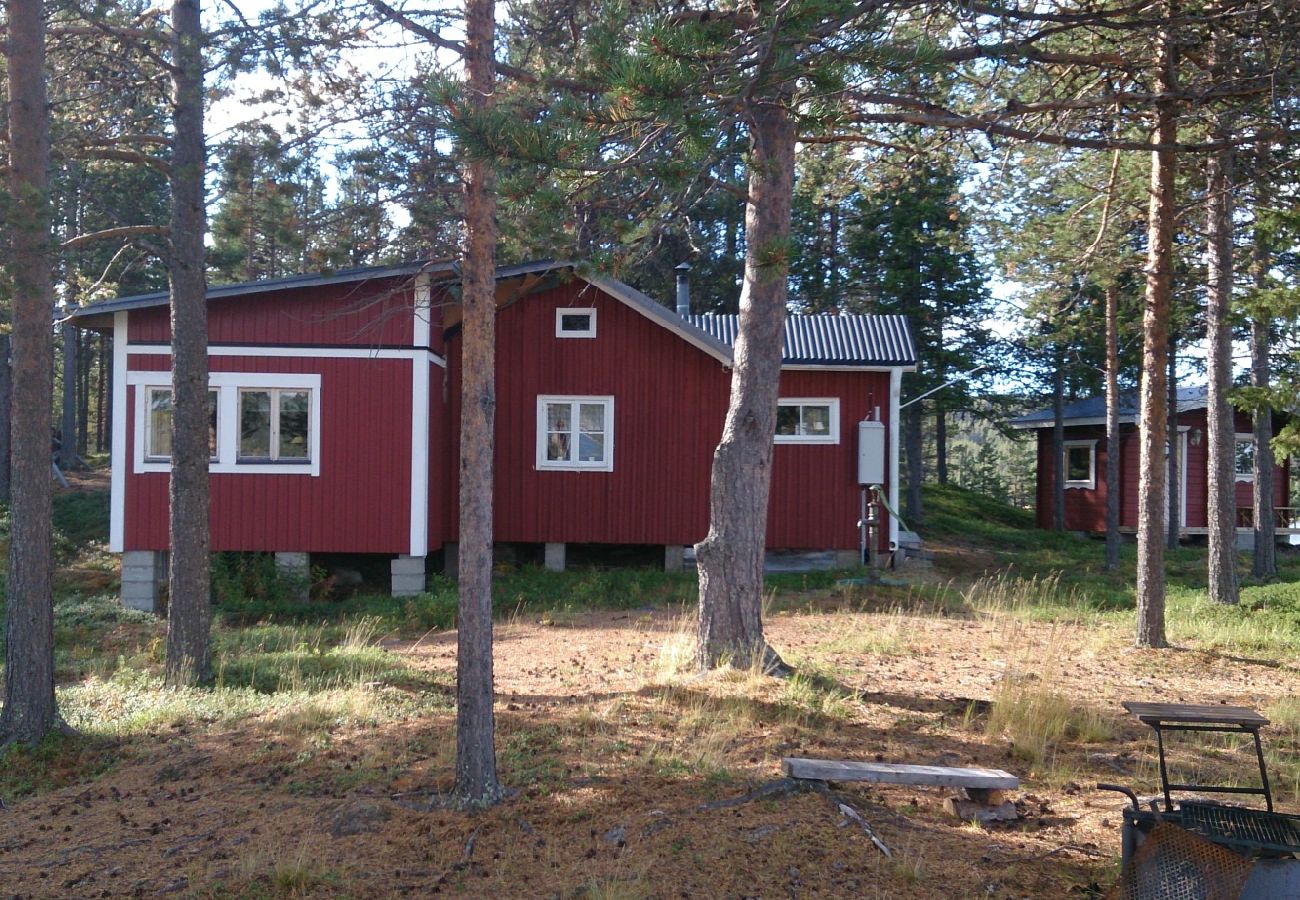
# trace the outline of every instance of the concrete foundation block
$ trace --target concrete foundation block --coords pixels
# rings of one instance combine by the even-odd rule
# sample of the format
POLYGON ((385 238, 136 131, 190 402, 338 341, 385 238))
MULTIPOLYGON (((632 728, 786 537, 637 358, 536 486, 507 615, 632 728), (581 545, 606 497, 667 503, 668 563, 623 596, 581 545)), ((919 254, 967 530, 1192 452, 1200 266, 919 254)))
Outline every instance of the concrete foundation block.
POLYGON ((1236 533, 1236 549, 1240 552, 1254 552, 1256 541, 1256 532, 1252 529, 1238 529, 1236 533))
POLYGON ((835 553, 835 568, 854 568, 862 565, 862 557, 859 550, 837 550, 835 553))
POLYGON ((407 597, 417 595, 426 591, 426 558, 406 555, 400 555, 391 561, 390 565, 391 579, 391 596, 396 597, 407 597))
POLYGON ((159 586, 167 577, 166 553, 157 551, 124 551, 121 557, 121 599, 124 607, 154 613, 158 612, 159 602, 159 586))
POLYGON ((685 566, 685 545, 665 545, 664 550, 664 571, 681 571, 685 566))
POLYGON ((565 567, 566 543, 546 543, 544 547, 544 566, 547 570, 559 572, 564 571, 565 567))

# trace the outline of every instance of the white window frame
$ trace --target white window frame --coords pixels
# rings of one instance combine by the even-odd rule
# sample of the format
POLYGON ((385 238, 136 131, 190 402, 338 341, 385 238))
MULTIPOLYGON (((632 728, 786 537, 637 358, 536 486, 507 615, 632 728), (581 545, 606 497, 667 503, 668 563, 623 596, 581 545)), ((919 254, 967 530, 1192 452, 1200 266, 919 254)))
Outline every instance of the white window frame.
POLYGON ((308 424, 310 441, 310 411, 314 405, 313 392, 302 388, 240 386, 237 390, 239 397, 239 409, 242 429, 243 396, 247 394, 267 394, 269 399, 268 457, 243 457, 241 447, 237 447, 236 458, 241 465, 274 463, 278 466, 295 465, 308 465, 310 461, 311 447, 307 447, 308 457, 280 457, 281 422, 282 408, 280 400, 283 393, 306 393, 308 397, 308 424))
MULTIPOLYGON (((209 389, 218 391, 217 412, 217 455, 209 464, 209 473, 267 474, 320 476, 321 468, 321 375, 317 373, 260 373, 214 372, 209 375, 209 389), (263 390, 276 389, 308 390, 311 395, 309 414, 310 461, 240 462, 238 458, 240 430, 239 401, 241 389, 263 390)), ((171 471, 171 460, 150 459, 145 456, 147 435, 148 399, 151 388, 171 388, 171 373, 167 371, 145 372, 137 371, 128 373, 127 383, 135 389, 133 468, 134 473, 167 473, 171 471)))
POLYGON ((1062 442, 1062 473, 1064 480, 1064 488, 1069 489, 1096 490, 1096 482, 1097 454, 1096 449, 1098 438, 1088 440, 1070 440, 1062 442), (1089 477, 1085 480, 1068 478, 1069 462, 1069 450, 1079 447, 1086 447, 1089 452, 1089 477))
POLYGON ((1249 433, 1235 433, 1233 449, 1234 477, 1234 482, 1254 482, 1254 459, 1252 455, 1252 470, 1247 473, 1241 473, 1236 471, 1236 455, 1237 445, 1241 443, 1250 443, 1254 452, 1254 435, 1249 433))
MULTIPOLYGON (((150 454, 151 432, 149 425, 152 411, 150 400, 152 393, 164 390, 170 394, 173 389, 171 384, 165 385, 153 385, 140 388, 143 394, 144 413, 143 432, 143 449, 144 461, 152 463, 160 463, 170 466, 171 455, 150 454)), ((217 409, 217 428, 219 436, 221 415, 220 404, 220 390, 209 388, 209 394, 214 392, 218 394, 217 409)), ((217 456, 210 457, 210 462, 217 461, 217 456)))
MULTIPOLYGON (((566 471, 614 471, 614 397, 609 395, 537 395, 536 440, 536 469, 541 470, 566 471), (600 404, 604 406, 605 424, 605 458, 599 462, 572 460, 560 461, 547 459, 547 406, 554 403, 567 403, 575 407, 580 404, 600 404)), ((577 441, 572 441, 571 452, 576 454, 577 441)), ((575 435, 578 418, 576 413, 573 418, 575 435)))
POLYGON ((581 308, 557 308, 555 318, 555 337, 560 338, 596 338, 596 309, 592 307, 583 307, 581 308), (569 315, 583 315, 588 316, 588 328, 581 330, 567 330, 563 328, 563 318, 569 315))
POLYGON ((778 409, 784 407, 824 406, 829 408, 829 432, 825 435, 807 435, 803 434, 791 435, 774 434, 774 442, 778 444, 817 444, 834 445, 840 443, 840 398, 779 398, 778 409))

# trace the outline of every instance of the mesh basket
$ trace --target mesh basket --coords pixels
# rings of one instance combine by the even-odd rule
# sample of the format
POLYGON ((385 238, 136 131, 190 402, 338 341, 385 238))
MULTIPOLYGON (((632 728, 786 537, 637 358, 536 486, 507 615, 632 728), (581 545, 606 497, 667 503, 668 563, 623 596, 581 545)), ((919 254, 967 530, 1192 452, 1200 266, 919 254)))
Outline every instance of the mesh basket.
POLYGON ((1118 882, 1107 896, 1108 900, 1237 900, 1250 876, 1253 862, 1178 826, 1162 822, 1156 824, 1125 867, 1118 882))

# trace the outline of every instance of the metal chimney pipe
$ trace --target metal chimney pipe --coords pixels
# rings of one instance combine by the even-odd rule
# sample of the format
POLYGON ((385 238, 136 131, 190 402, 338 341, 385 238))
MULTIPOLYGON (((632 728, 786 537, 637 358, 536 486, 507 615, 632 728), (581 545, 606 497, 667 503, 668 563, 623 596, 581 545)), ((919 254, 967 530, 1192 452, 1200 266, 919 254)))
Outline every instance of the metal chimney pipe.
POLYGON ((685 318, 691 314, 690 301, 689 273, 691 266, 685 261, 675 267, 676 274, 676 312, 680 317, 685 318))

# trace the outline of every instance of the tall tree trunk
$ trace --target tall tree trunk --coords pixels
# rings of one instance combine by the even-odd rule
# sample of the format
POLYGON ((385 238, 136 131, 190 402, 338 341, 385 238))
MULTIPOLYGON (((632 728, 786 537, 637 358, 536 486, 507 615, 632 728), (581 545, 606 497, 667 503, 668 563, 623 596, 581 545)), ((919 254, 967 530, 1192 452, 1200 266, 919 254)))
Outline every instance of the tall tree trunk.
POLYGON ((52 593, 52 493, 50 442, 53 395, 51 317, 54 302, 51 277, 51 217, 48 193, 49 129, 45 75, 45 32, 43 6, 38 0, 9 0, 7 57, 9 106, 8 228, 10 235, 8 266, 13 288, 10 536, 4 705, 0 712, 0 743, 35 743, 62 726, 55 698, 52 593))
POLYGON ((1120 472, 1121 453, 1119 380, 1118 325, 1118 309, 1119 287, 1112 279, 1105 288, 1106 394, 1106 506, 1105 571, 1115 571, 1119 568, 1121 543, 1120 524, 1121 479, 1120 472))
POLYGON ((62 377, 62 399, 59 465, 65 472, 70 470, 76 465, 76 407, 77 395, 76 388, 77 366, 76 341, 76 329, 69 321, 64 321, 60 327, 63 372, 62 377))
MULTIPOLYGON (((457 743, 455 797, 463 805, 481 807, 498 803, 504 793, 497 776, 494 742, 493 634, 492 613, 493 482, 495 402, 495 257, 497 237, 493 166, 484 159, 472 159, 464 165, 464 243, 462 259, 463 306, 458 649, 457 662, 457 743)), ((472 108, 485 113, 494 105, 494 0, 466 0, 466 63, 472 108)))
POLYGON ((1166 545, 1168 550, 1177 550, 1180 542, 1181 515, 1180 444, 1178 401, 1178 383, 1176 371, 1177 359, 1177 336, 1170 334, 1167 367, 1168 440, 1166 454, 1168 495, 1168 514, 1166 522, 1166 545))
MULTIPOLYGON (((1255 539, 1252 573, 1260 579, 1277 576, 1276 551, 1276 515, 1274 493, 1275 461, 1271 443, 1273 437, 1272 408, 1265 406, 1253 412, 1254 460, 1254 482, 1253 487, 1255 539)), ((1269 345, 1269 322, 1256 319, 1251 321, 1251 385, 1266 389, 1270 382, 1269 345)))
POLYGON ((95 428, 95 453, 101 453, 105 451, 107 413, 106 404, 110 367, 107 363, 109 351, 108 339, 106 335, 98 335, 96 361, 97 370, 96 387, 95 428))
POLYGON ((1207 237, 1206 254, 1207 276, 1206 324, 1207 335, 1207 446, 1208 590, 1211 601, 1235 605, 1239 600, 1237 575, 1235 481, 1235 433, 1233 412, 1228 396, 1232 383, 1231 352, 1232 348, 1231 313, 1233 282, 1233 234, 1232 230, 1233 150, 1228 148, 1207 156, 1207 237))
POLYGON ((9 505, 11 500, 11 422, 13 382, 11 360, 11 340, 9 334, 1 334, 0 339, 0 504, 9 505))
POLYGON ((91 380, 90 373, 93 354, 92 345, 87 332, 75 329, 77 390, 76 395, 76 448, 78 455, 84 458, 89 452, 88 438, 89 432, 89 401, 91 380))
POLYGON ((170 487, 170 538, 169 601, 165 675, 166 683, 174 687, 203 683, 211 677, 210 631, 211 627, 209 501, 209 433, 204 182, 206 157, 203 126, 203 37, 199 0, 174 0, 171 11, 173 150, 170 174, 172 198, 169 273, 171 296, 173 430, 170 487))
MULTIPOLYGON (((1175 207, 1176 153, 1170 148, 1152 152, 1147 238, 1148 252, 1142 326, 1143 348, 1140 396, 1138 512, 1138 552, 1136 578, 1137 621, 1136 642, 1139 646, 1167 647, 1165 632, 1165 578, 1164 565, 1167 509, 1165 456, 1168 430, 1166 389, 1172 282, 1172 241, 1175 207)), ((1172 35, 1166 26, 1158 37, 1156 57, 1160 93, 1169 95, 1175 87, 1172 35)), ((1168 146, 1176 142, 1176 115, 1173 100, 1162 100, 1156 107, 1155 143, 1168 146)))
POLYGON ((936 404, 935 418, 936 478, 938 484, 944 485, 948 484, 949 479, 947 455, 947 424, 946 411, 936 404))
POLYGON ((759 662, 765 670, 785 671, 784 663, 765 641, 761 620, 765 542, 787 292, 796 129, 783 97, 750 102, 751 149, 745 235, 746 255, 728 412, 712 466, 709 533, 696 547, 700 593, 697 661, 703 669, 729 662, 742 669, 759 662))
POLYGON ((923 519, 923 509, 922 486, 924 475, 923 411, 920 402, 913 402, 903 413, 903 439, 907 470, 906 519, 915 529, 923 519))
POLYGON ((1053 419, 1052 442, 1053 504, 1053 526, 1056 531, 1065 531, 1065 499, 1064 422, 1064 355, 1061 349, 1061 342, 1058 338, 1055 342, 1055 362, 1052 381, 1052 397, 1053 419))

